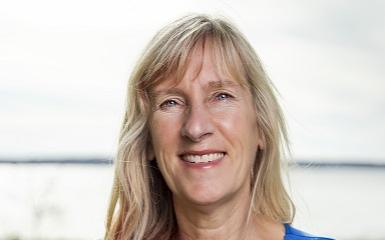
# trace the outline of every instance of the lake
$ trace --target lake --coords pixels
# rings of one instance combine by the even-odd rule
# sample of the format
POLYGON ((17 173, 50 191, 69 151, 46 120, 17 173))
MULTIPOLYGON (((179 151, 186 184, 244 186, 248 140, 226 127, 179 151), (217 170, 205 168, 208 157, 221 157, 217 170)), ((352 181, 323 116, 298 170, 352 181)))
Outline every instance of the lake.
MULTIPOLYGON (((0 239, 99 239, 103 237, 106 212, 112 181, 113 169, 110 165, 88 165, 0 164, 0 239)), ((374 240, 385 239, 385 168, 319 167, 290 167, 290 190, 297 207, 297 215, 293 225, 308 232, 329 236, 342 240, 374 240)))

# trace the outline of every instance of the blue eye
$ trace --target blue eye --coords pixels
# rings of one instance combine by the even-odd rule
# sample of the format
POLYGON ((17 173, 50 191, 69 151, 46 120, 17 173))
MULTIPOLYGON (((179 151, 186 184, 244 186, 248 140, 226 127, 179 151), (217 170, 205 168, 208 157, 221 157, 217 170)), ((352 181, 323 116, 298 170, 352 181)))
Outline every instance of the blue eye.
POLYGON ((231 98, 232 98, 234 97, 229 94, 225 93, 219 93, 215 95, 215 98, 220 101, 227 100, 231 98))
POLYGON ((169 108, 174 107, 178 105, 178 102, 177 101, 173 99, 168 99, 170 100, 167 100, 160 104, 160 108, 164 109, 165 108, 169 108))

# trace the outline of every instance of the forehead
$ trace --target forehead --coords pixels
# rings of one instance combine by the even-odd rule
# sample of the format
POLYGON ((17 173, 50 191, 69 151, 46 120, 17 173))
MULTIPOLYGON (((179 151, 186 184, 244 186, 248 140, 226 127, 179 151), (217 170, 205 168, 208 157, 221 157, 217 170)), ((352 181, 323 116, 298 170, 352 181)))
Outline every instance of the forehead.
MULTIPOLYGON (((197 81, 198 76, 206 88, 220 88, 234 86, 245 86, 245 78, 240 71, 236 71, 234 66, 231 67, 230 61, 234 64, 240 64, 239 59, 226 59, 221 51, 224 51, 221 46, 215 45, 215 42, 206 40, 198 42, 189 54, 185 61, 181 61, 177 69, 171 74, 155 84, 153 86, 150 92, 156 92, 176 87, 181 83, 197 81)), ((236 56, 231 56, 232 58, 236 58, 236 56)))

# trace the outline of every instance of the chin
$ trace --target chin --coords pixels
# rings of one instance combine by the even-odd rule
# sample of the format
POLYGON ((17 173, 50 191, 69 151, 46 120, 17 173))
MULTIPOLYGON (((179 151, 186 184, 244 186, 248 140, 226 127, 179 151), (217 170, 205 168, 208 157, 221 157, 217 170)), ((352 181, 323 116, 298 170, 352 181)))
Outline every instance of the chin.
POLYGON ((187 203, 200 206, 208 206, 216 204, 222 202, 223 200, 228 198, 227 194, 223 191, 219 191, 219 189, 213 189, 212 187, 209 189, 195 189, 195 191, 192 191, 188 193, 186 193, 185 197, 184 197, 187 202, 187 203))

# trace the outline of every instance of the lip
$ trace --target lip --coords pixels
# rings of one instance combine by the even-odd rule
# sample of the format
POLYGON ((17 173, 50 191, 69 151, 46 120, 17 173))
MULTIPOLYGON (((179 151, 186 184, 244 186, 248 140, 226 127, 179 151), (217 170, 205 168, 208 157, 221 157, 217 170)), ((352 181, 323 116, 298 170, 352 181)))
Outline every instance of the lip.
POLYGON ((186 151, 181 154, 179 154, 179 157, 184 166, 189 168, 198 169, 207 169, 215 167, 219 165, 225 157, 226 156, 226 152, 218 150, 210 149, 206 149, 204 150, 196 150, 186 151), (220 158, 209 162, 201 163, 194 163, 186 161, 182 159, 183 155, 199 155, 212 154, 214 153, 223 153, 224 155, 220 158))
POLYGON ((188 154, 195 155, 202 155, 216 153, 222 153, 226 154, 225 151, 218 150, 214 149, 206 149, 202 150, 193 150, 185 151, 178 155, 180 156, 185 155, 190 155, 188 154))

